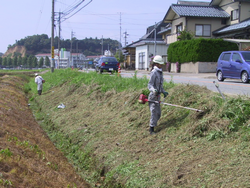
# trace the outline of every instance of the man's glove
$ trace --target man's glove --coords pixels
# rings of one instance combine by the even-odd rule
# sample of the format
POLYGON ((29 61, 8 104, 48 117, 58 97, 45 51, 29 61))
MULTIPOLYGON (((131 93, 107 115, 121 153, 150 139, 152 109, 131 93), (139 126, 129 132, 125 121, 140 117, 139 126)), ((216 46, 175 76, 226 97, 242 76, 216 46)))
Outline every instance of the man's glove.
POLYGON ((156 88, 153 93, 155 94, 153 95, 158 95, 158 90, 156 88))
POLYGON ((168 92, 163 92, 164 98, 168 96, 168 92))

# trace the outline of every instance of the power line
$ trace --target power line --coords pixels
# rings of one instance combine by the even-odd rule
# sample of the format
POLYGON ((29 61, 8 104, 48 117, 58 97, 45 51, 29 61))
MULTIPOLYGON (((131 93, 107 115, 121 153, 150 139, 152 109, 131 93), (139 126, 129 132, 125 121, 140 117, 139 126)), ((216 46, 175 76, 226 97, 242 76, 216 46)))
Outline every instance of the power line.
POLYGON ((83 2, 84 4, 85 0, 81 0, 81 1, 71 7, 70 7, 67 9, 61 12, 62 13, 61 16, 61 22, 63 22, 68 19, 70 18, 79 12, 93 1, 91 0, 83 6, 81 6, 83 2))

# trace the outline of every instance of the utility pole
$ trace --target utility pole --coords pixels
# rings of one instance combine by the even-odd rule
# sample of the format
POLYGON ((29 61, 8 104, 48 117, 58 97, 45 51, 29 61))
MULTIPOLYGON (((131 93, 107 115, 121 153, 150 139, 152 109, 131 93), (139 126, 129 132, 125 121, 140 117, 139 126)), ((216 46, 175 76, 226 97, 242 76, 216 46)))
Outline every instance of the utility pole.
MULTIPOLYGON (((120 12, 120 44, 119 44, 119 61, 121 60, 121 57, 120 56, 121 56, 121 48, 123 47, 121 46, 121 12, 120 12)), ((120 62, 119 62, 120 63, 120 62)))
POLYGON ((154 57, 156 54, 156 23, 155 21, 154 34, 154 57))
POLYGON ((103 34, 102 37, 102 44, 101 42, 102 48, 101 55, 103 56, 104 55, 103 52, 103 34))
POLYGON ((63 12, 59 12, 59 17, 58 21, 59 27, 59 34, 58 47, 58 59, 59 63, 58 68, 60 68, 60 42, 61 36, 60 38, 61 34, 60 36, 61 30, 61 13, 63 12))
POLYGON ((54 70, 54 63, 55 65, 54 58, 54 0, 52 0, 52 21, 51 36, 51 71, 53 74, 54 70))
POLYGON ((128 31, 124 32, 125 43, 125 47, 127 44, 127 36, 130 35, 126 32, 128 31))
POLYGON ((72 46, 74 33, 72 30, 71 35, 71 42, 70 55, 70 66, 73 66, 72 53, 72 46))

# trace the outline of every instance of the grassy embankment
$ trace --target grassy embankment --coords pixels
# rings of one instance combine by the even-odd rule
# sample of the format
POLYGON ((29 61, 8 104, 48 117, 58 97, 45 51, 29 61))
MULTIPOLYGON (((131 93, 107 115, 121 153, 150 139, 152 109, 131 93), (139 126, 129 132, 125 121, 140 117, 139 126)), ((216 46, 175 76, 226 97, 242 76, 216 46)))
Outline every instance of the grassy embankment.
POLYGON ((6 75, 0 78, 0 123, 1 127, 0 132, 0 187, 33 187, 84 187, 89 187, 79 175, 77 175, 72 165, 70 165, 67 159, 53 144, 42 129, 35 120, 29 107, 27 97, 24 91, 28 92, 30 88, 28 84, 30 77, 24 74, 23 72, 20 74, 16 72, 15 75, 6 75))
POLYGON ((200 86, 188 85, 180 85, 164 82, 164 88, 170 93, 165 102, 200 109, 204 112, 196 112, 185 109, 167 106, 162 106, 162 116, 156 129, 157 135, 149 136, 148 128, 150 113, 147 104, 143 105, 138 103, 138 96, 147 89, 147 78, 138 79, 135 74, 133 78, 122 78, 115 75, 111 76, 106 74, 86 73, 65 69, 67 70, 57 70, 53 73, 49 72, 43 75, 45 82, 43 95, 38 97, 34 80, 29 83, 32 90, 31 104, 37 120, 55 144, 65 155, 75 167, 81 176, 93 186, 114 187, 250 187, 250 178, 249 174, 250 150, 249 142, 250 138, 249 118, 250 112, 250 103, 248 97, 234 97, 226 96, 227 100, 223 100, 220 95, 200 86), (64 109, 56 108, 62 103, 66 105, 64 109))

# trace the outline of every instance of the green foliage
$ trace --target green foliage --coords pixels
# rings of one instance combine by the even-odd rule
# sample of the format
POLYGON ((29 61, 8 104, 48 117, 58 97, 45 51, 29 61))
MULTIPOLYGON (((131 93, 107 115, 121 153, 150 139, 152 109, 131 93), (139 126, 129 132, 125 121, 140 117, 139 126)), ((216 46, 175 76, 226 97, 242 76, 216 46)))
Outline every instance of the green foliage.
POLYGON ((124 62, 124 56, 122 52, 123 51, 118 50, 115 55, 115 57, 118 61, 119 63, 124 62))
POLYGON ((227 136, 221 131, 212 131, 212 133, 211 131, 207 137, 208 140, 211 141, 219 138, 223 138, 227 136))
MULTIPOLYGON (((60 46, 62 46, 65 48, 69 51, 71 48, 71 43, 73 47, 71 52, 75 53, 76 51, 76 46, 78 47, 77 49, 79 53, 83 53, 87 56, 92 55, 100 55, 102 50, 100 49, 108 50, 108 48, 111 52, 115 53, 117 48, 121 46, 117 40, 113 40, 109 38, 105 39, 90 38, 86 38, 82 40, 77 39, 73 37, 72 42, 70 39, 64 40, 62 39, 60 42, 60 46), (104 45, 99 45, 102 43, 104 45)), ((30 54, 26 54, 29 55, 34 55, 40 53, 50 53, 51 45, 51 38, 50 38, 45 34, 40 34, 42 35, 38 35, 28 36, 23 39, 17 40, 15 44, 9 46, 8 48, 14 47, 18 45, 25 46, 25 47, 30 54)), ((59 38, 55 36, 55 49, 58 48, 58 42, 59 38)))
POLYGON ((238 50, 238 46, 234 43, 228 42, 221 39, 208 39, 200 38, 198 39, 186 40, 178 41, 174 43, 170 44, 167 54, 168 54, 168 61, 171 62, 177 62, 181 63, 188 62, 195 62, 199 61, 204 62, 216 62, 218 58, 222 51, 233 50, 238 50))
POLYGON ((250 101, 248 100, 243 100, 243 99, 239 97, 237 98, 233 98, 228 101, 223 107, 223 112, 220 117, 223 118, 230 119, 231 121, 229 128, 230 131, 237 131, 239 127, 240 126, 241 126, 249 119, 250 115, 250 101))
POLYGON ((7 66, 7 57, 4 57, 2 60, 2 64, 3 66, 7 66))
MULTIPOLYGON (((82 85, 84 82, 84 84, 89 85, 93 83, 97 83, 101 87, 101 91, 104 92, 114 89, 118 92, 120 92, 124 91, 128 89, 133 90, 143 89, 147 88, 148 83, 148 79, 145 77, 138 79, 136 73, 136 71, 132 78, 123 78, 116 75, 114 76, 110 76, 106 74, 97 74, 96 72, 84 73, 72 70, 70 68, 66 69, 56 69, 53 73, 49 72, 43 75, 43 77, 46 81, 46 84, 44 84, 44 91, 46 91, 50 88, 56 86, 61 85, 66 82, 70 82, 71 85, 74 85, 78 87, 82 85)), ((166 82, 164 87, 169 88, 173 87, 174 83, 169 83, 169 84, 166 82)), ((36 87, 34 83, 31 83, 30 87, 35 91, 36 87)))
POLYGON ((46 66, 50 66, 50 61, 47 55, 45 58, 45 64, 46 66))
POLYGON ((41 58, 40 59, 38 63, 38 67, 41 68, 44 64, 44 58, 43 57, 41 58))
POLYGON ((190 32, 185 29, 182 31, 180 31, 180 34, 177 38, 181 41, 186 40, 190 40, 194 38, 194 34, 190 32))
POLYGON ((0 174, 0 185, 2 185, 4 187, 9 187, 13 186, 13 184, 10 180, 6 179, 3 178, 3 174, 1 172, 0 174))
POLYGON ((10 148, 5 148, 7 149, 2 149, 0 150, 0 154, 2 154, 8 157, 10 157, 14 154, 8 149, 10 148))

